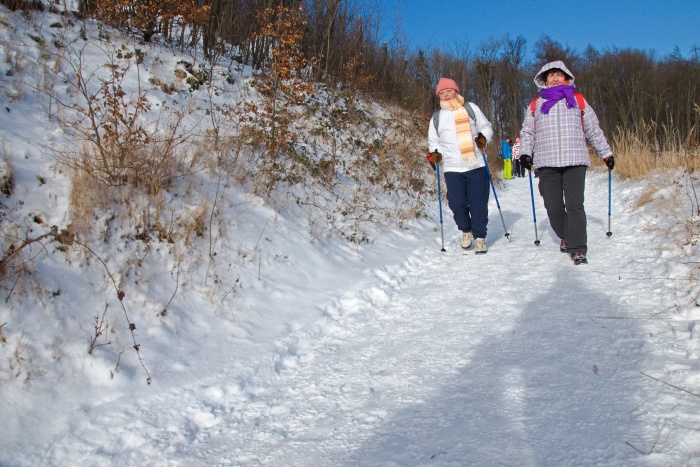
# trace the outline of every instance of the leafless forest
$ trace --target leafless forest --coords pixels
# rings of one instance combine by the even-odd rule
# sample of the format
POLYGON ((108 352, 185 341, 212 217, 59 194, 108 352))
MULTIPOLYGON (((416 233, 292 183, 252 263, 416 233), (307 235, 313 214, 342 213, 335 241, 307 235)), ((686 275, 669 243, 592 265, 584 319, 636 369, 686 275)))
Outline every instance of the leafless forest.
MULTIPOLYGON (((496 125, 499 136, 517 134, 527 102, 537 93, 531 80, 534 73, 546 60, 563 59, 576 75, 578 88, 597 111, 605 131, 631 131, 643 142, 656 143, 662 150, 672 137, 674 146, 693 147, 700 143, 700 49, 681 51, 664 57, 656 56, 650 51, 635 49, 598 50, 590 46, 582 51, 572 50, 551 37, 544 36, 531 45, 522 37, 493 37, 478 44, 462 46, 458 43, 448 49, 409 50, 398 37, 388 43, 379 40, 380 10, 378 1, 322 0, 80 0, 80 14, 97 17, 114 26, 130 29, 148 42, 157 34, 183 49, 202 41, 209 57, 239 59, 257 68, 265 67, 272 58, 274 38, 260 33, 269 21, 277 29, 290 26, 285 11, 299 11, 301 21, 294 23, 300 30, 299 48, 304 58, 304 79, 356 89, 427 114, 436 106, 432 90, 440 76, 450 76, 464 86, 466 97, 478 103, 496 125)), ((23 0, 2 0, 10 9, 29 8, 41 2, 23 0)))

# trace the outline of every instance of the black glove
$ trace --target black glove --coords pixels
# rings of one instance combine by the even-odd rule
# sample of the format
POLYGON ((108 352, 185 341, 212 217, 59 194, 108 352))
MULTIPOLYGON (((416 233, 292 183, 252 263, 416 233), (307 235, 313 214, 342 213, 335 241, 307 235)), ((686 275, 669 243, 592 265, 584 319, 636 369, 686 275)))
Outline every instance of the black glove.
POLYGON ((529 171, 532 170, 532 160, 531 156, 525 154, 521 154, 520 157, 520 164, 522 168, 529 171))
POLYGON ((482 133, 478 133, 477 137, 475 139, 476 144, 477 148, 482 149, 483 149, 487 146, 487 141, 485 137, 482 133))
POLYGON ((611 171, 612 171, 615 165, 614 156, 610 156, 604 159, 606 165, 610 172, 611 171))

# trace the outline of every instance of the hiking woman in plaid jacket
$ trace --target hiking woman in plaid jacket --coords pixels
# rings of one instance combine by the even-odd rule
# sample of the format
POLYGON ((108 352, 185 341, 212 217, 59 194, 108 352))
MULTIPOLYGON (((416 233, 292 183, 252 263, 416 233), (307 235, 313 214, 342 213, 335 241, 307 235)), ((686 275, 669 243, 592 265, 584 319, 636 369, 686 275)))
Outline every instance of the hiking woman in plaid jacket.
POLYGON ((531 106, 531 111, 526 111, 520 137, 520 165, 528 170, 536 169, 539 173, 539 191, 543 199, 552 228, 560 240, 560 250, 570 255, 575 264, 587 264, 587 229, 584 196, 586 172, 590 162, 586 140, 591 144, 600 157, 604 159, 610 171, 615 166, 612 151, 600 127, 598 118, 583 97, 574 91, 574 76, 561 60, 545 64, 536 75, 534 80, 542 94, 531 106))

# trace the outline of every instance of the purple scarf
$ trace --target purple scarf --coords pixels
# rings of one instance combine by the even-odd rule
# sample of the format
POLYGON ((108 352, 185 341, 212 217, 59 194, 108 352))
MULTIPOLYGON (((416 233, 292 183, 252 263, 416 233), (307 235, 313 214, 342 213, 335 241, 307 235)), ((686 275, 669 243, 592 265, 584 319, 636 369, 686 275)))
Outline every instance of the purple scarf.
POLYGON ((566 99, 566 104, 567 108, 574 108, 576 105, 576 101, 574 95, 574 88, 572 85, 562 84, 552 87, 546 88, 541 91, 541 95, 546 101, 541 108, 541 112, 544 114, 548 114, 549 110, 560 100, 564 98, 566 99))

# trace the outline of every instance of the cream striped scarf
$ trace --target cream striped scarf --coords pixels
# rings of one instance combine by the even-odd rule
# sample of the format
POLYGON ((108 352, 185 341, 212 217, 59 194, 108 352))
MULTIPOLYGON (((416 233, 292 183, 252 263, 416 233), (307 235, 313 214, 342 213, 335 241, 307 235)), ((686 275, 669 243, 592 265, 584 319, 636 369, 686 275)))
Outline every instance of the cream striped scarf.
POLYGON ((468 166, 473 166, 476 161, 476 156, 474 148, 474 142, 472 134, 469 116, 464 106, 466 102, 461 95, 457 95, 456 98, 448 101, 440 101, 441 109, 454 111, 455 123, 458 141, 462 158, 468 166))

